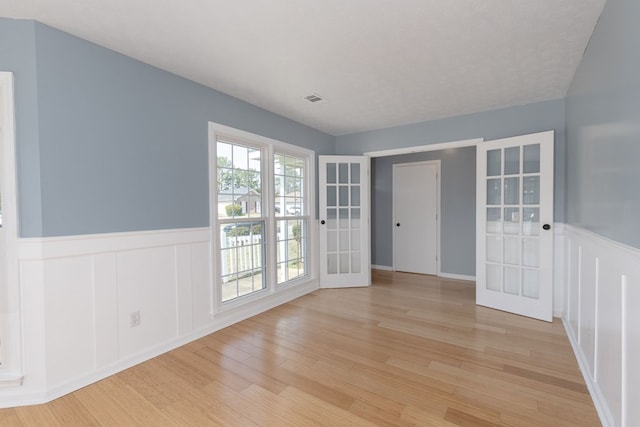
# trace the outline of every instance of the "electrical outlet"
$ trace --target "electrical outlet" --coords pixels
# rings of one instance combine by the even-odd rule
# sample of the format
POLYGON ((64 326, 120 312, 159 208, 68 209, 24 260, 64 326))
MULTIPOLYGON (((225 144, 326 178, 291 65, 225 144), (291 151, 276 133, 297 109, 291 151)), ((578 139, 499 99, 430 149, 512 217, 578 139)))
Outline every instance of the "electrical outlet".
POLYGON ((140 312, 141 311, 135 311, 130 314, 130 325, 132 328, 135 327, 140 326, 141 321, 140 312))

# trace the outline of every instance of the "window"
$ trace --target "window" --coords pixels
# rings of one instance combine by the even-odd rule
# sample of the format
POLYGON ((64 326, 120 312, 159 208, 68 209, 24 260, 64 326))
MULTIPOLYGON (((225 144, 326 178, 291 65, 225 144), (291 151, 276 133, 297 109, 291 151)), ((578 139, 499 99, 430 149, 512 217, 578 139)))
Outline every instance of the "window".
POLYGON ((261 215, 262 207, 261 163, 263 155, 259 148, 217 140, 217 196, 221 260, 220 264, 221 298, 223 302, 264 289, 265 285, 265 240, 264 236, 265 218, 261 215))
POLYGON ((215 172, 215 201, 212 205, 212 228, 216 231, 214 250, 216 258, 215 268, 216 304, 220 306, 238 301, 260 297, 304 282, 311 277, 308 260, 309 230, 309 214, 314 206, 307 196, 310 183, 309 174, 314 152, 215 124, 212 128, 212 168, 215 172))
POLYGON ((283 283, 301 276, 306 275, 306 255, 307 241, 306 237, 307 219, 303 216, 305 205, 305 162, 302 158, 276 153, 274 162, 275 198, 274 208, 277 219, 276 223, 277 237, 277 283, 283 283))

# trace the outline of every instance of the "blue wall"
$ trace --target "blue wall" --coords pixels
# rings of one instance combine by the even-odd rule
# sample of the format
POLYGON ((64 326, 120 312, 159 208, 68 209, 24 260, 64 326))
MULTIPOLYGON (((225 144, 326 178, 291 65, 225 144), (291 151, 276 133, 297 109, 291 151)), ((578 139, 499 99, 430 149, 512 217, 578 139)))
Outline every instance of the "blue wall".
POLYGON ((26 237, 73 235, 95 233, 209 226, 208 143, 208 122, 212 121, 315 150, 319 154, 333 153, 333 137, 200 85, 38 23, 1 19, 0 23, 1 47, 9 53, 0 57, 0 69, 14 72, 16 80, 25 83, 17 87, 16 96, 19 104, 25 103, 25 95, 34 92, 27 105, 37 105, 37 116, 27 115, 29 122, 19 121, 17 126, 20 235, 26 237), (31 211, 38 211, 38 199, 41 203, 41 224, 31 211), (25 140, 29 132, 36 134, 25 140))
MULTIPOLYGON (((565 217, 564 201, 565 125, 565 104, 563 99, 480 113, 337 137, 335 150, 340 154, 361 154, 365 152, 424 145, 483 137, 489 140, 555 129, 555 168, 554 215, 555 221, 563 222, 565 217)), ((418 155, 397 156, 387 159, 375 159, 372 165, 374 179, 372 185, 372 264, 391 266, 392 260, 389 223, 392 224, 390 194, 392 186, 392 163, 442 158, 442 177, 441 270, 447 273, 475 276, 475 149, 471 158, 468 150, 455 150, 453 154, 444 152, 437 154, 426 153, 418 155)))
POLYGON ((42 214, 40 194, 40 182, 41 182, 39 152, 38 110, 36 82, 36 60, 34 27, 35 23, 31 21, 22 21, 0 18, 0 71, 14 71, 15 116, 16 122, 16 138, 18 142, 16 149, 18 160, 17 170, 18 200, 20 219, 20 225, 25 224, 32 235, 40 236, 42 232, 42 214))
POLYGON ((623 243, 640 248, 640 53, 639 45, 640 35, 640 3, 636 0, 609 0, 606 5, 570 88, 566 103, 567 135, 567 223, 590 230, 623 243))

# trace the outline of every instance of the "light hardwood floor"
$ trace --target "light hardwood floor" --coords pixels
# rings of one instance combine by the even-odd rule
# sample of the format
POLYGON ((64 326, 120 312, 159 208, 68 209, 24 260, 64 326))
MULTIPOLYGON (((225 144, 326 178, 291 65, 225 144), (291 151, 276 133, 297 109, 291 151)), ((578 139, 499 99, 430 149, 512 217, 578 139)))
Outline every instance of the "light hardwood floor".
POLYGON ((430 276, 374 271, 371 288, 321 290, 215 333, 47 404, 0 410, 0 425, 35 426, 221 425, 226 426, 392 425, 531 426, 584 426, 601 425, 560 321, 550 324, 481 307, 474 305, 474 284, 467 282, 444 280, 430 276))

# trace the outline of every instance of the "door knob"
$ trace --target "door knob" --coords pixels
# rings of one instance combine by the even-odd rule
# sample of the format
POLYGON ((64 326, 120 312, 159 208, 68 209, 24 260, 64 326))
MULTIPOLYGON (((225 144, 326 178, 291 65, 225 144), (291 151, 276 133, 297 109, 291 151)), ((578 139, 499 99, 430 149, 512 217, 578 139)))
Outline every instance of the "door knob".
POLYGON ((544 224, 543 227, 544 230, 548 230, 552 227, 548 224, 544 224))
POLYGON ((399 227, 400 225, 399 221, 397 224, 396 222, 396 226, 399 227))
POLYGON ((320 222, 323 226, 325 224, 325 220, 321 220, 320 222))

